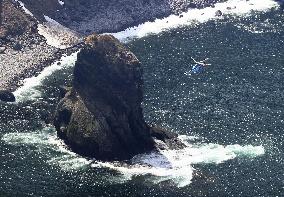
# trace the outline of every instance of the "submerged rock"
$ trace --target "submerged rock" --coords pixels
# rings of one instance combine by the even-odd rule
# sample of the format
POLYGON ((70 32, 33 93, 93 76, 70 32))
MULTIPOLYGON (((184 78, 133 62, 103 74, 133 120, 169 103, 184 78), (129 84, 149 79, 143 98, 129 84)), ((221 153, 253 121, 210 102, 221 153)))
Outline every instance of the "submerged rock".
POLYGON ((0 90, 0 101, 9 102, 15 102, 16 99, 15 98, 14 94, 11 92, 7 90, 0 90))
POLYGON ((108 35, 92 35, 86 39, 86 45, 80 52, 75 66, 74 73, 73 87, 59 103, 54 122, 56 128, 58 132, 58 136, 65 140, 75 152, 102 160, 121 160, 128 159, 137 154, 149 151, 154 149, 154 141, 151 136, 150 128, 145 122, 143 117, 141 105, 142 99, 142 69, 140 63, 133 53, 128 50, 116 39, 112 36, 108 35))

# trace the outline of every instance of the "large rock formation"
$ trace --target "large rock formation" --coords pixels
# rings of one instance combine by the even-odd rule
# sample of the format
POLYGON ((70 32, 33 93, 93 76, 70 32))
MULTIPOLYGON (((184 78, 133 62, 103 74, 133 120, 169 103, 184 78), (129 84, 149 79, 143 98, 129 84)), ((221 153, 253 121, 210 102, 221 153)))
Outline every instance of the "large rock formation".
POLYGON ((73 87, 60 102, 57 110, 54 123, 60 137, 64 139, 71 147, 76 152, 102 160, 122 160, 130 158, 136 154, 152 150, 154 147, 154 142, 151 136, 151 129, 145 122, 143 117, 141 105, 142 99, 142 69, 140 63, 133 53, 128 50, 116 39, 112 36, 108 35, 92 35, 87 38, 85 47, 80 52, 75 66, 74 73, 73 87))

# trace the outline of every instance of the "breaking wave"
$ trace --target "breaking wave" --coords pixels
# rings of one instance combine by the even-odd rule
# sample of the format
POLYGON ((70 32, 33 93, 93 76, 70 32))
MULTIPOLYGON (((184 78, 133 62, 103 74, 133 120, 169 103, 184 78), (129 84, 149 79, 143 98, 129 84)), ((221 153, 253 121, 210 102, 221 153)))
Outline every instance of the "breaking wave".
POLYGON ((73 67, 77 58, 77 53, 79 52, 76 52, 68 56, 64 55, 61 59, 62 60, 57 61, 50 66, 46 67, 38 76, 24 79, 24 84, 14 92, 15 97, 17 102, 22 102, 28 100, 34 100, 40 97, 41 95, 40 87, 45 78, 49 76, 56 71, 68 67, 73 67))
POLYGON ((272 0, 261 0, 263 1, 255 0, 229 0, 222 3, 216 3, 213 7, 209 7, 202 9, 190 9, 179 16, 175 15, 170 16, 162 19, 157 19, 153 22, 147 22, 138 26, 129 28, 121 32, 111 34, 120 40, 125 42, 134 38, 140 38, 148 35, 149 34, 158 34, 162 32, 167 30, 185 26, 194 26, 199 23, 204 23, 210 20, 217 19, 221 17, 216 15, 216 12, 220 10, 223 15, 240 16, 246 16, 250 15, 253 11, 266 11, 278 6, 276 2, 272 0))
MULTIPOLYGON (((95 160, 91 160, 80 156, 74 153, 67 148, 63 141, 57 138, 53 128, 46 128, 42 130, 34 133, 9 133, 4 135, 2 139, 5 143, 16 146, 19 145, 26 145, 35 147, 44 154, 49 154, 47 164, 59 166, 62 170, 69 171, 76 170, 88 167, 99 168, 106 168, 117 172, 121 175, 117 175, 116 180, 123 181, 131 180, 133 178, 137 176, 145 176, 145 181, 151 181, 155 183, 159 183, 165 181, 172 181, 179 187, 183 187, 190 184, 194 175, 194 169, 193 165, 204 164, 218 164, 237 158, 254 158, 263 155, 265 152, 264 147, 260 146, 244 145, 222 145, 210 143, 204 143, 192 141, 193 138, 197 139, 196 137, 184 136, 178 136, 186 144, 185 148, 178 150, 162 150, 145 154, 141 154, 136 156, 128 162, 100 162, 95 160), (52 155, 47 153, 52 151, 52 155)), ((161 141, 157 141, 157 143, 162 143, 161 141)))
POLYGON ((41 153, 47 157, 47 163, 58 166, 63 170, 68 171, 80 169, 84 167, 90 165, 91 161, 78 155, 70 150, 68 148, 62 140, 58 138, 54 129, 55 128, 47 127, 43 129, 35 132, 17 133, 8 133, 4 135, 1 139, 3 141, 7 144, 15 146, 20 146, 24 145, 33 147, 37 151, 41 153))
MULTIPOLYGON (((234 15, 241 16, 250 14, 253 11, 266 11, 274 7, 278 7, 278 4, 272 0, 230 0, 223 3, 218 3, 213 7, 209 7, 202 9, 191 9, 186 12, 182 13, 183 17, 172 15, 163 19, 158 19, 153 22, 147 22, 136 27, 132 27, 120 32, 111 34, 117 38, 122 41, 128 41, 134 38, 140 38, 148 35, 149 34, 157 34, 167 30, 173 29, 182 26, 188 26, 206 22, 212 19, 217 19, 216 11, 219 10, 225 15, 234 15)), ((17 101, 33 100, 41 96, 41 92, 38 88, 46 77, 51 75, 54 71, 62 69, 63 67, 74 66, 77 56, 78 51, 69 56, 63 56, 59 62, 61 63, 60 65, 56 62, 50 66, 46 67, 37 77, 32 77, 24 80, 24 85, 18 89, 14 92, 17 101)))
POLYGON ((198 144, 187 142, 191 138, 188 136, 180 136, 180 139, 187 145, 186 148, 179 150, 161 150, 158 152, 153 152, 149 154, 143 154, 135 156, 131 161, 131 165, 127 165, 119 163, 108 163, 100 162, 91 165, 95 167, 101 166, 116 170, 121 173, 126 179, 130 179, 136 176, 145 175, 151 175, 150 181, 157 183, 164 181, 172 181, 179 187, 183 187, 188 185, 191 183, 194 173, 194 164, 219 164, 238 157, 243 158, 241 157, 253 158, 264 154, 266 150, 261 146, 256 146, 248 145, 244 146, 238 145, 227 145, 227 146, 209 143, 198 143, 198 144))

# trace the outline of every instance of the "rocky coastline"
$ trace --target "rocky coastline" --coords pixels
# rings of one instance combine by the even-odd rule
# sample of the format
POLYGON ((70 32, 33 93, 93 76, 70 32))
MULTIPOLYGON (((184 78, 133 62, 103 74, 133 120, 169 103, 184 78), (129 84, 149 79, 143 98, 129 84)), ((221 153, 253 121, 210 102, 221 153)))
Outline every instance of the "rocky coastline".
POLYGON ((190 8, 210 6, 217 2, 223 1, 225 0, 112 0, 106 1, 100 0, 96 1, 88 0, 66 0, 61 4, 56 0, 51 0, 47 1, 41 0, 35 2, 31 0, 22 0, 26 7, 34 13, 40 20, 44 21, 44 15, 47 15, 69 28, 84 35, 88 35, 94 32, 99 33, 104 33, 106 32, 111 33, 121 31, 129 27, 138 25, 147 21, 152 21, 158 18, 162 18, 174 14, 178 14, 190 8), (46 9, 47 6, 50 9, 46 9))
MULTIPOLYGON (((59 0, 41 0, 37 1, 29 0, 24 0, 20 1, 14 0, 3 0, 1 3, 2 10, 1 14, 0 39, 0 89, 5 89, 13 91, 22 84, 23 79, 36 75, 44 68, 60 58, 64 54, 76 51, 81 47, 81 43, 80 39, 91 33, 116 32, 124 29, 128 27, 159 18, 165 17, 171 14, 178 14, 190 7, 201 7, 211 5, 220 0, 194 0, 190 1, 182 0, 139 0, 131 1, 127 0, 113 1, 109 1, 73 0, 57 1, 59 0), (52 46, 48 44, 46 38, 40 34, 40 28, 44 30, 49 26, 55 25, 46 20, 48 16, 63 25, 72 33, 78 34, 77 40, 64 49, 52 46)), ((56 36, 60 37, 64 36, 68 33, 64 32, 56 36)), ((67 37, 66 39, 72 39, 67 37)))
MULTIPOLYGON (((108 1, 76 0, 66 0, 62 1, 54 0, 24 0, 20 1, 16 0, 2 0, 0 3, 0 63, 0 89, 7 89, 12 91, 21 85, 21 81, 25 78, 36 75, 44 68, 60 58, 64 54, 69 51, 76 51, 80 46, 80 41, 76 41, 65 50, 47 44, 46 40, 43 36, 39 34, 39 26, 44 27, 49 26, 45 16, 47 16, 53 19, 69 29, 73 33, 78 34, 78 40, 92 33, 117 32, 129 27, 137 25, 147 21, 151 21, 157 18, 162 18, 174 14, 179 14, 189 8, 196 7, 214 6, 214 3, 227 0, 128 0, 112 0, 108 1)), ((275 0, 281 5, 283 5, 283 0, 275 0)), ((67 33, 63 31, 63 36, 67 33)))

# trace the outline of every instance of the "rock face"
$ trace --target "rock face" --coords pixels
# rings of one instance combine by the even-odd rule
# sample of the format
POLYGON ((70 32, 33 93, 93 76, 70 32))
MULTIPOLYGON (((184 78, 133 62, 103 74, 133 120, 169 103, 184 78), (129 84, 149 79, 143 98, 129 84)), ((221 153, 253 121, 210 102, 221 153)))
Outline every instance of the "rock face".
POLYGON ((116 39, 112 36, 108 35, 91 35, 86 40, 86 44, 78 55, 74 71, 73 87, 60 102, 56 113, 54 123, 60 137, 66 141, 74 151, 101 160, 122 160, 131 158, 135 154, 146 152, 154 149, 154 142, 151 136, 151 129, 145 122, 143 117, 141 105, 142 99, 142 69, 140 63, 133 53, 127 49, 116 39))

